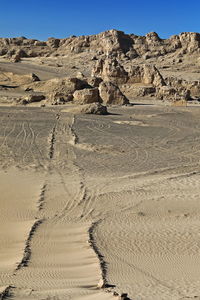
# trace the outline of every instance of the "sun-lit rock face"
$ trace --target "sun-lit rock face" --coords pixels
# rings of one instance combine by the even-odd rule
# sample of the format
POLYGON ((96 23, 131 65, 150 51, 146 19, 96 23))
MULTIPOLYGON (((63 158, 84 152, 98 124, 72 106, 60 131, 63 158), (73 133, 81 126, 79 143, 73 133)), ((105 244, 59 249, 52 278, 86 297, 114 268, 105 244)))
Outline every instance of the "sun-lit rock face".
POLYGON ((24 37, 10 38, 0 38, 0 56, 7 54, 9 58, 16 54, 18 50, 22 49, 27 56, 31 57, 51 55, 57 54, 62 55, 69 52, 76 54, 84 52, 92 52, 96 55, 102 54, 106 55, 110 55, 114 57, 119 57, 125 55, 129 58, 132 59, 146 55, 148 57, 152 57, 164 55, 168 53, 175 52, 179 49, 181 49, 185 52, 190 53, 195 51, 199 52, 200 46, 200 34, 198 33, 188 32, 173 36, 168 39, 161 39, 156 32, 147 33, 146 36, 138 36, 134 34, 126 34, 122 31, 112 29, 95 35, 87 36, 78 36, 80 37, 73 36, 64 39, 50 38, 46 41, 40 41, 33 39, 28 39, 24 37))
POLYGON ((159 71, 154 65, 150 65, 144 64, 145 65, 138 66, 132 65, 129 70, 128 77, 128 82, 131 83, 136 83, 151 84, 154 86, 161 86, 165 85, 164 79, 163 78, 159 71))
POLYGON ((76 90, 73 94, 73 98, 74 102, 81 104, 86 104, 95 103, 100 101, 99 92, 98 88, 87 88, 80 90, 76 90))
POLYGON ((99 93, 102 100, 104 104, 117 105, 124 105, 129 103, 129 101, 124 94, 120 91, 119 87, 115 85, 111 82, 102 82, 99 86, 99 93))
POLYGON ((128 74, 123 67, 116 59, 117 58, 106 58, 105 60, 99 59, 101 60, 98 60, 93 70, 92 71, 92 76, 99 77, 103 79, 104 81, 108 81, 112 82, 116 84, 121 83, 126 83, 128 79, 128 74))

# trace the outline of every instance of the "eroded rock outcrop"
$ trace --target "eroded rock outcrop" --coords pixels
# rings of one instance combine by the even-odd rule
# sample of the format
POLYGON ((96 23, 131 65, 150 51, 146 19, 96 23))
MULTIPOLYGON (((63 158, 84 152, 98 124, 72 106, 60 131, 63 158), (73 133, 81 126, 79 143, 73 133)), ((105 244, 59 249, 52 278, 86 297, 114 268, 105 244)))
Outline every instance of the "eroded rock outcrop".
POLYGON ((34 91, 46 93, 50 94, 51 93, 56 93, 60 95, 66 96, 72 94, 77 90, 79 90, 88 87, 88 83, 84 81, 77 78, 67 77, 63 77, 65 78, 56 78, 45 81, 36 82, 27 86, 26 87, 26 88, 30 88, 34 90, 34 91))
POLYGON ((148 64, 140 65, 132 65, 128 68, 127 72, 124 68, 119 62, 117 59, 110 58, 106 58, 105 60, 102 59, 98 61, 97 62, 93 70, 92 71, 92 76, 101 78, 103 81, 107 81, 112 82, 115 84, 136 83, 153 84, 151 85, 157 86, 161 86, 165 85, 164 79, 158 70, 154 65, 146 65, 148 64))
POLYGON ((196 52, 199 53, 200 45, 200 34, 196 33, 188 32, 173 36, 168 39, 161 39, 156 32, 147 33, 146 36, 138 36, 134 34, 126 34, 122 31, 112 29, 95 35, 87 36, 72 36, 64 39, 50 38, 46 41, 40 41, 33 39, 28 39, 24 37, 12 38, 0 38, 0 55, 9 54, 10 51, 14 51, 22 49, 28 57, 54 55, 54 54, 61 55, 68 53, 78 54, 80 53, 92 51, 96 55, 109 55, 113 57, 134 59, 138 57, 143 57, 147 59, 153 57, 157 57, 181 50, 183 54, 196 52))
POLYGON ((98 103, 95 103, 83 105, 79 108, 79 112, 85 114, 91 114, 104 115, 108 114, 107 107, 103 105, 102 104, 97 102, 98 103))
POLYGON ((145 65, 147 64, 140 66, 134 66, 134 65, 130 67, 128 75, 128 83, 140 83, 147 84, 147 85, 151 84, 156 87, 163 86, 165 85, 164 79, 158 70, 154 65, 145 65))
MULTIPOLYGON (((140 36, 133 34, 125 34, 124 32, 112 29, 99 34, 88 36, 73 36, 64 39, 50 38, 46 41, 41 41, 34 39, 28 39, 24 37, 12 38, 0 38, 0 56, 12 62, 19 62, 23 63, 30 58, 31 62, 35 62, 49 68, 53 68, 52 73, 56 74, 59 73, 59 77, 68 76, 35 83, 33 78, 19 79, 14 74, 12 79, 4 79, 2 84, 0 74, 0 84, 21 86, 25 89, 40 92, 46 95, 49 102, 55 104, 65 103, 72 100, 74 92, 80 90, 98 88, 103 92, 102 86, 104 89, 104 98, 110 103, 128 103, 123 93, 132 97, 143 97, 154 96, 160 99, 166 100, 179 99, 200 99, 200 86, 198 74, 199 72, 200 34, 187 32, 172 36, 168 39, 161 39, 156 32, 150 32, 144 36, 140 36), (182 77, 181 71, 184 70, 187 74, 187 66, 194 68, 193 74, 190 78, 182 77), (192 80, 194 74, 197 74, 196 79, 192 80), (172 73, 178 77, 172 79, 172 73), (191 56, 195 59, 190 63, 191 56)), ((93 101, 91 100, 86 100, 85 92, 77 92, 77 97, 85 97, 85 99, 80 101, 93 101)), ((91 97, 95 102, 96 95, 91 97)))
POLYGON ((178 79, 173 77, 169 77, 165 80, 167 84, 167 85, 176 89, 180 94, 182 91, 188 94, 187 99, 191 98, 192 99, 200 99, 200 81, 189 81, 181 79, 178 79))
POLYGON ((84 88, 86 89, 76 90, 73 94, 73 101, 79 104, 88 104, 98 102, 100 101, 99 92, 98 88, 84 88))
POLYGON ((85 104, 79 105, 75 105, 68 107, 63 111, 68 112, 75 114, 91 114, 104 115, 108 114, 107 107, 98 102, 97 103, 85 104))
POLYGON ((127 104, 130 102, 120 90, 118 86, 115 85, 111 82, 102 82, 99 86, 99 93, 102 100, 106 105, 122 105, 127 104))
POLYGON ((29 104, 35 102, 39 102, 45 99, 45 96, 44 95, 40 95, 32 94, 33 95, 28 95, 28 96, 21 100, 21 104, 29 104))
POLYGON ((128 74, 120 63, 114 58, 108 58, 104 60, 102 59, 98 61, 97 62, 93 70, 92 71, 92 76, 94 77, 98 77, 102 78, 103 81, 108 81, 112 82, 116 84, 122 84, 127 82, 128 78, 128 74))
POLYGON ((190 98, 190 91, 186 89, 178 89, 168 86, 163 86, 159 88, 158 87, 156 93, 156 97, 159 99, 172 101, 185 100, 189 100, 190 98))
POLYGON ((48 93, 46 97, 47 99, 47 103, 48 103, 52 105, 59 105, 64 104, 73 100, 73 95, 69 93, 70 94, 65 94, 62 92, 56 91, 54 92, 48 93))

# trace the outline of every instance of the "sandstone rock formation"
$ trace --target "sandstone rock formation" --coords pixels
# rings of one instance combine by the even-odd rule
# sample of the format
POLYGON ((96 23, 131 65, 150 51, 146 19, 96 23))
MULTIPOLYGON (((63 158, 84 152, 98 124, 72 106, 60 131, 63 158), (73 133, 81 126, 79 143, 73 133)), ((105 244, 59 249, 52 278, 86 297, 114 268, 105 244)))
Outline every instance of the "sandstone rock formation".
POLYGON ((91 104, 82 105, 80 109, 80 113, 89 114, 93 114, 104 115, 108 114, 107 109, 108 108, 100 103, 93 103, 91 104))
POLYGON ((146 65, 146 64, 142 66, 136 66, 132 65, 129 70, 128 77, 128 83, 136 83, 151 84, 156 87, 165 85, 164 79, 163 78, 157 68, 153 65, 146 65))
POLYGON ((190 94, 189 90, 183 89, 179 89, 179 90, 175 88, 168 86, 163 86, 159 88, 158 88, 156 93, 156 97, 159 99, 166 100, 177 101, 182 99, 183 100, 189 100, 190 98, 190 94))
POLYGON ((20 62, 22 58, 27 57, 27 56, 26 52, 22 49, 18 49, 10 58, 11 61, 16 62, 20 62))
POLYGON ((95 67, 92 71, 92 76, 99 77, 103 79, 103 81, 108 81, 112 82, 116 84, 122 84, 127 82, 128 78, 128 74, 120 63, 114 58, 108 58, 104 60, 100 59, 99 62, 98 60, 95 67))
POLYGON ((96 54, 110 55, 113 57, 128 57, 129 59, 133 59, 146 56, 146 58, 157 57, 172 53, 179 53, 180 51, 184 54, 189 53, 199 52, 200 44, 200 34, 188 32, 173 36, 168 39, 162 39, 154 32, 149 33, 145 36, 138 36, 134 34, 126 34, 122 31, 116 30, 110 30, 99 34, 88 36, 82 36, 78 37, 74 36, 62 39, 50 38, 46 41, 40 41, 23 37, 13 38, 0 38, 0 55, 5 55, 12 51, 23 49, 28 57, 52 55, 56 54, 61 55, 68 52, 75 54, 91 51, 96 54))
POLYGON ((157 68, 153 65, 144 65, 143 68, 143 82, 146 84, 152 84, 152 85, 157 87, 164 86, 165 84, 164 80, 157 68))
POLYGON ((98 102, 100 101, 99 95, 99 91, 98 88, 84 88, 86 89, 76 90, 73 94, 73 101, 80 104, 86 104, 98 102))
POLYGON ((47 102, 48 103, 52 105, 59 105, 64 104, 73 100, 73 95, 71 94, 70 93, 65 95, 64 93, 55 91, 55 92, 48 93, 46 96, 47 102))
POLYGON ((27 86, 25 86, 34 90, 34 91, 46 93, 47 94, 56 93, 61 96, 65 96, 65 97, 72 94, 77 90, 82 89, 88 87, 88 83, 77 78, 65 77, 63 78, 56 78, 45 81, 36 82, 27 86))
MULTIPOLYGON (((160 87, 165 85, 165 82, 162 76, 158 70, 154 65, 148 65, 146 64, 137 66, 131 65, 126 71, 124 68, 118 61, 116 58, 107 58, 104 60, 102 59, 97 62, 92 72, 92 76, 95 78, 97 77, 102 79, 104 82, 108 82, 113 83, 115 87, 123 85, 127 83, 129 85, 138 83, 144 86, 146 85, 150 86, 148 90, 143 89, 143 94, 148 94, 148 92, 152 93, 152 92, 155 87, 160 87)), ((113 94, 113 89, 109 88, 113 94)), ((119 100, 119 104, 124 101, 119 100)))
POLYGON ((22 100, 22 104, 27 104, 35 102, 39 102, 45 99, 45 96, 43 95, 39 95, 33 94, 31 95, 30 95, 26 97, 23 99, 22 100))
POLYGON ((123 94, 129 99, 141 99, 145 97, 155 97, 156 93, 156 88, 151 85, 145 85, 140 83, 138 84, 127 84, 120 86, 120 89, 123 94))
POLYGON ((172 77, 168 77, 166 80, 166 84, 171 87, 175 88, 179 93, 187 93, 187 99, 191 98, 195 99, 199 99, 200 97, 200 81, 190 81, 179 79, 172 77))
POLYGON ((129 101, 120 90, 118 87, 111 82, 102 82, 99 86, 99 93, 102 100, 106 105, 110 104, 117 105, 121 105, 128 104, 129 102, 129 101))
POLYGON ((72 113, 75 114, 91 114, 104 115, 108 114, 107 107, 98 102, 96 103, 87 104, 77 105, 71 106, 64 110, 66 112, 72 113))
POLYGON ((4 85, 23 86, 24 90, 28 89, 44 93, 47 97, 49 103, 56 104, 65 103, 72 100, 73 93, 78 90, 94 88, 100 88, 103 94, 102 87, 107 91, 107 98, 104 91, 104 100, 111 104, 111 99, 116 103, 128 103, 122 93, 131 99, 135 97, 156 97, 160 99, 172 101, 182 99, 200 99, 200 76, 198 76, 200 64, 199 54, 200 52, 200 33, 183 33, 173 36, 168 39, 161 39, 156 32, 150 32, 144 36, 140 36, 133 34, 125 34, 124 32, 116 30, 110 30, 99 34, 88 36, 72 36, 64 39, 50 38, 46 41, 41 41, 34 39, 28 39, 24 37, 10 38, 0 38, 0 57, 5 60, 22 64, 26 64, 27 60, 31 60, 31 63, 43 64, 44 68, 48 66, 57 78, 34 83, 34 79, 20 79, 15 76, 23 76, 21 75, 13 74, 13 78, 5 79, 4 73, 0 74, 0 84, 4 85), (188 69, 192 71, 192 75, 188 77, 188 69))

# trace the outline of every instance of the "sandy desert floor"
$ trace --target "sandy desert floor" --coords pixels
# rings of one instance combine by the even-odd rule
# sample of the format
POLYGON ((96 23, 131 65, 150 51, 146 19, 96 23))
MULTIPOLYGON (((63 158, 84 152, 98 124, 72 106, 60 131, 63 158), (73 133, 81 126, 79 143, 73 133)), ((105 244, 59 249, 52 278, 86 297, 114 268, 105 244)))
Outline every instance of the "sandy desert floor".
POLYGON ((0 298, 20 299, 71 299, 86 300, 117 299, 110 291, 127 292, 131 300, 167 300, 200 299, 200 213, 199 209, 200 179, 200 122, 200 107, 176 107, 153 105, 136 105, 132 107, 108 109, 112 114, 106 116, 70 114, 65 107, 0 107, 0 287, 0 298), (98 289, 97 285, 102 276, 108 285, 114 286, 106 289, 98 289))

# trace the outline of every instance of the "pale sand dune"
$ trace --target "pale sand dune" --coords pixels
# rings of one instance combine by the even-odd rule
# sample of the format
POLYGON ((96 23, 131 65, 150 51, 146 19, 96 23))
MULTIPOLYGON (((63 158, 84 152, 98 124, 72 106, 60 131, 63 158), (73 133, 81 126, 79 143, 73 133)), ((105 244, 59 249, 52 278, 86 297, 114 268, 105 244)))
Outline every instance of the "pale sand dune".
MULTIPOLYGON (((47 175, 48 186, 41 188, 41 183, 46 177, 32 171, 20 171, 13 168, 0 172, 1 186, 1 195, 0 242, 1 246, 0 259, 1 268, 0 273, 0 285, 10 284, 9 292, 15 299, 45 299, 42 297, 52 297, 57 296, 61 299, 65 299, 70 295, 75 299, 81 295, 86 295, 92 299, 110 299, 112 294, 105 294, 96 288, 101 276, 101 271, 98 259, 95 253, 92 249, 89 243, 89 235, 88 231, 90 226, 89 222, 74 222, 65 217, 63 210, 64 207, 59 206, 59 196, 62 197, 62 185, 59 178, 54 174, 52 180, 47 175), (43 196, 44 205, 38 208, 38 202, 43 196), (34 221, 34 214, 39 219, 34 221), (43 193, 41 196, 41 189, 43 193)), ((2 287, 2 296, 6 288, 2 287)))
POLYGON ((97 228, 94 236, 97 242, 97 245, 101 253, 104 253, 104 260, 110 263, 107 274, 108 282, 116 284, 119 289, 124 289, 134 298, 134 294, 143 299, 181 299, 186 295, 191 298, 199 295, 199 265, 200 261, 199 236, 199 227, 200 225, 198 207, 199 207, 199 182, 200 176, 196 175, 189 177, 181 177, 177 179, 170 179, 163 175, 163 177, 154 176, 147 179, 132 180, 131 185, 131 191, 124 191, 125 186, 130 189, 130 180, 125 180, 117 185, 121 187, 121 191, 106 193, 106 188, 99 201, 115 202, 115 208, 108 207, 106 219, 102 217, 104 213, 102 209, 101 216, 103 220, 97 228), (123 199, 123 204, 119 202, 119 198, 123 199), (112 244, 108 242, 112 240, 112 244))
POLYGON ((1 276, 10 276, 22 259, 25 245, 25 241, 29 233, 30 229, 35 221, 35 213, 37 209, 35 199, 37 196, 38 187, 40 186, 41 176, 36 176, 27 172, 22 173, 18 170, 13 168, 10 170, 0 172, 0 203, 1 207, 0 212, 0 263, 1 267, 0 272, 1 276))
POLYGON ((21 269, 17 274, 14 281, 14 285, 18 287, 17 291, 13 291, 15 298, 26 299, 26 293, 28 292, 23 290, 27 283, 27 278, 29 281, 29 290, 31 298, 42 299, 48 295, 50 298, 56 296, 60 299, 65 299, 70 295, 74 300, 78 296, 90 295, 92 299, 96 299, 96 295, 103 299, 109 299, 110 295, 105 297, 102 292, 96 289, 99 280, 101 276, 98 260, 90 246, 87 242, 88 238, 87 232, 89 224, 83 223, 74 224, 58 218, 53 221, 45 221, 38 229, 37 234, 32 238, 31 247, 33 250, 30 262, 28 268, 21 269))
POLYGON ((10 299, 40 299, 71 299, 86 300, 117 299, 112 292, 128 293, 130 299, 145 300, 164 300, 199 299, 200 257, 199 230, 200 226, 199 211, 200 170, 199 165, 199 122, 200 110, 191 108, 155 107, 137 106, 132 108, 112 109, 113 115, 105 116, 74 116, 55 108, 40 109, 36 108, 0 108, 0 161, 2 166, 0 177, 0 295, 8 288, 10 299), (97 285, 102 276, 106 284, 112 284, 114 288, 98 289, 97 285), (138 123, 130 125, 133 115, 147 126, 142 126, 138 123))
POLYGON ((92 299, 109 299, 113 298, 112 294, 104 292, 97 288, 98 283, 102 276, 99 260, 89 241, 90 237, 89 231, 92 221, 82 221, 80 216, 82 209, 80 203, 84 201, 85 189, 79 168, 74 163, 75 155, 68 141, 73 138, 72 126, 74 118, 68 117, 65 123, 54 122, 55 115, 53 114, 51 129, 46 136, 36 141, 35 128, 30 125, 11 125, 11 131, 9 125, 5 124, 1 147, 1 155, 5 158, 4 151, 9 153, 7 161, 11 164, 19 164, 18 168, 8 167, 0 172, 0 203, 1 207, 0 216, 0 243, 1 247, 0 256, 0 284, 3 296, 6 285, 10 285, 7 295, 17 299, 62 299, 88 297, 92 299), (17 148, 18 142, 17 137, 22 141, 17 148), (67 135, 64 141, 63 134, 67 135), (18 133, 14 132, 17 127, 18 133), (12 133, 15 137, 13 142, 12 133), (78 207, 80 204, 80 212, 78 207))

